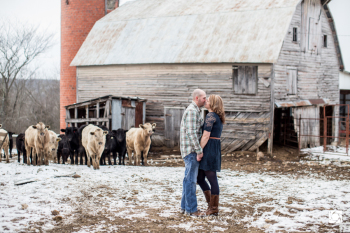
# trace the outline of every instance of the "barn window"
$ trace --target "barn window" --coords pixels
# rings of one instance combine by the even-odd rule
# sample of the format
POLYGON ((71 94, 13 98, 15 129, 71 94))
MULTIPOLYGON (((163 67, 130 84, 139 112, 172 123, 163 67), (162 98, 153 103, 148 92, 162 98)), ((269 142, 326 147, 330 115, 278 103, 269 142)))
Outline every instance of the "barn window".
POLYGON ((296 95, 297 93, 297 69, 295 68, 288 68, 287 71, 287 94, 292 95, 296 95))
POLYGON ((326 47, 327 49, 327 35, 324 35, 323 38, 323 47, 326 47))
POLYGON ((258 71, 258 67, 256 66, 234 66, 232 67, 233 71, 233 89, 235 94, 256 94, 257 92, 257 85, 258 71))
POLYGON ((295 26, 293 29, 293 42, 297 42, 297 29, 295 26))

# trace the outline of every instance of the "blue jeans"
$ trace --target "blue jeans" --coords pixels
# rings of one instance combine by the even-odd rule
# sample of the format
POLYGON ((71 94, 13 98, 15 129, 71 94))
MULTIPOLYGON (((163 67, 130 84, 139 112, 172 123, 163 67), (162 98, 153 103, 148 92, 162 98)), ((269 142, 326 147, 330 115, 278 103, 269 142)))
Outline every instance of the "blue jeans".
POLYGON ((184 157, 185 167, 185 175, 183 181, 183 188, 181 204, 181 209, 186 211, 188 213, 193 213, 197 211, 196 185, 199 166, 199 162, 197 160, 197 154, 195 153, 191 153, 184 157))

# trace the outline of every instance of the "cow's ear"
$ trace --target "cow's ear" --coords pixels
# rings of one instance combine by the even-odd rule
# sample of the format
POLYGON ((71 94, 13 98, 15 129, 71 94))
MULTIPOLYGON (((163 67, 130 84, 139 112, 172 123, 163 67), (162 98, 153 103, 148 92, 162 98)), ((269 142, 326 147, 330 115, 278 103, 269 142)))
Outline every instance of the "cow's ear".
POLYGON ((96 134, 94 132, 90 132, 91 136, 92 135, 96 134))
POLYGON ((108 133, 108 131, 103 131, 103 135, 107 135, 108 133))
POLYGON ((129 130, 124 130, 124 133, 127 133, 128 131, 129 130))
POLYGON ((154 129, 156 127, 156 123, 153 123, 152 125, 152 129, 154 129))
POLYGON ((48 125, 47 124, 45 128, 48 129, 51 127, 48 125))
POLYGON ((0 129, 2 126, 2 124, 0 124, 0 129))
POLYGON ((36 125, 32 125, 33 128, 36 129, 37 129, 37 126, 36 125))
POLYGON ((59 131, 63 132, 66 132, 66 129, 62 129, 59 131))
POLYGON ((61 141, 61 138, 57 138, 56 140, 57 142, 61 141))
POLYGON ((144 129, 144 126, 141 124, 139 124, 139 127, 143 129, 144 129))
POLYGON ((113 137, 112 135, 111 139, 115 138, 113 137))

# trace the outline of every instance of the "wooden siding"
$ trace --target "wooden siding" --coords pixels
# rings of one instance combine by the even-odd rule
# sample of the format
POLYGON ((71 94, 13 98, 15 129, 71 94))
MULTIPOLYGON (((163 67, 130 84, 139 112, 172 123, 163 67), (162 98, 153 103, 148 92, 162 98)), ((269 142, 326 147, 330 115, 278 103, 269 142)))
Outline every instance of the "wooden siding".
MULTIPOLYGON (((231 112, 233 118, 239 116, 249 119, 249 116, 254 116, 253 118, 263 115, 269 119, 270 105, 270 98, 271 92, 270 87, 271 65, 258 65, 258 72, 257 95, 241 95, 233 93, 232 66, 237 64, 162 64, 157 65, 152 64, 148 65, 121 65, 77 67, 77 77, 79 85, 77 89, 78 101, 82 101, 96 97, 109 94, 123 96, 131 96, 147 98, 146 115, 146 122, 153 122, 157 123, 156 134, 164 137, 164 107, 187 107, 191 100, 191 94, 194 89, 199 88, 205 90, 208 96, 211 94, 218 94, 223 98, 226 112, 231 112)), ((260 146, 266 139, 269 129, 262 123, 251 124, 247 122, 237 122, 225 124, 224 129, 225 140, 224 145, 227 151, 233 148, 242 148, 249 142, 251 146, 247 148, 260 146), (235 145, 235 139, 240 139, 240 145, 235 145), (233 143, 232 147, 225 145, 233 143)))

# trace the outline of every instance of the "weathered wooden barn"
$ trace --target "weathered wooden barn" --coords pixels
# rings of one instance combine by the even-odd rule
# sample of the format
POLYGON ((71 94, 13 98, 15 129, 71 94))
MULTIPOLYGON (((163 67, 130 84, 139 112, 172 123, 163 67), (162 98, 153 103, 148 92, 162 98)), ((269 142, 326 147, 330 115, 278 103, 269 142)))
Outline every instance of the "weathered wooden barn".
MULTIPOLYGON (((177 1, 165 0, 137 0, 125 4, 96 22, 71 64, 77 67, 76 79, 77 83, 77 102, 105 95, 133 96, 147 99, 146 114, 146 122, 157 122, 156 134, 153 138, 155 144, 178 145, 177 136, 183 110, 191 101, 191 93, 196 87, 206 91, 207 95, 218 94, 224 99, 227 120, 222 137, 222 148, 224 152, 239 150, 255 150, 269 139, 269 150, 272 150, 273 135, 279 139, 287 134, 280 128, 284 124, 281 118, 297 116, 318 116, 320 107, 326 104, 339 104, 339 60, 335 30, 330 23, 331 15, 326 12, 325 4, 330 1, 312 0, 181 0, 177 1)), ((333 107, 330 114, 337 115, 338 109, 333 107)), ((292 124, 287 132, 295 130, 292 124)), ((335 132, 338 124, 333 124, 335 132)))

